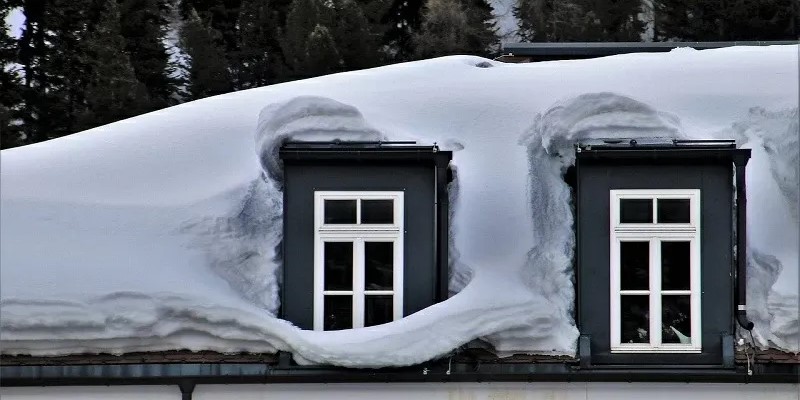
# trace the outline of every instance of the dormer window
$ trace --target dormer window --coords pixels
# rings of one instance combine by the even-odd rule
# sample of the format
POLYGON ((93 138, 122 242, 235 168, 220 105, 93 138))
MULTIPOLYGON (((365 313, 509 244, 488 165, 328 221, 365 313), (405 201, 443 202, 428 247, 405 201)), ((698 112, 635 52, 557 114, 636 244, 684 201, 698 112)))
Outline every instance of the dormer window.
POLYGON ((576 194, 576 241, 577 319, 581 336, 579 345, 582 367, 647 364, 732 366, 736 315, 734 301, 743 299, 736 291, 736 275, 742 260, 737 260, 734 248, 745 232, 733 228, 743 222, 734 211, 734 203, 744 198, 744 168, 750 151, 737 149, 732 141, 639 140, 593 140, 578 144, 573 186, 576 194), (743 183, 734 187, 734 176, 743 183))
POLYGON ((281 293, 281 317, 303 329, 338 330, 373 326, 397 320, 447 298, 448 256, 448 169, 452 154, 437 147, 397 142, 295 142, 285 144, 279 152, 284 165, 284 212, 283 271, 281 293))

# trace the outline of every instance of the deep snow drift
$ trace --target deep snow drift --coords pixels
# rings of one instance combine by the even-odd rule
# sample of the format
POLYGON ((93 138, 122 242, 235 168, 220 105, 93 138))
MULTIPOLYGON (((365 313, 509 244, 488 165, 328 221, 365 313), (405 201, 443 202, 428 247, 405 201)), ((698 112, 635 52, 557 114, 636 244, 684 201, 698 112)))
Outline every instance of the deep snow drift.
POLYGON ((574 295, 571 267, 573 252, 569 190, 560 175, 574 161, 573 142, 590 137, 731 137, 754 150, 748 169, 750 251, 748 299, 758 345, 799 352, 798 311, 798 46, 780 46, 617 56, 594 60, 508 65, 471 57, 450 57, 324 77, 219 96, 170 108, 52 141, 1 152, 0 348, 4 354, 51 354, 186 349, 232 352, 288 350, 301 362, 366 367, 412 364, 444 355, 474 338, 487 339, 501 355, 515 352, 573 354, 578 333, 572 318, 574 295), (286 139, 414 139, 453 150, 458 179, 451 185, 452 221, 451 299, 389 324, 343 332, 304 332, 274 317, 278 305, 282 195, 281 166, 275 156, 280 143, 286 139))

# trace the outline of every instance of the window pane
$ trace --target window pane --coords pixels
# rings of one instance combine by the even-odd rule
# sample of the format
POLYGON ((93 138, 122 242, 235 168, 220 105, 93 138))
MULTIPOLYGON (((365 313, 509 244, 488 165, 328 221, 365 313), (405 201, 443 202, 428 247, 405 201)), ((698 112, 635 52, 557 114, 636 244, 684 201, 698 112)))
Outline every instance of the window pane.
POLYGON ((652 205, 652 199, 620 199, 620 223, 653 223, 652 212, 653 214, 652 205))
POLYGON ((662 284, 662 290, 690 290, 690 242, 686 241, 676 242, 669 242, 665 241, 661 243, 661 262, 662 284))
POLYGON ((645 295, 621 295, 621 343, 649 343, 649 296, 645 295))
POLYGON ((335 330, 348 329, 352 328, 352 296, 346 295, 326 295, 324 298, 324 330, 335 330))
POLYGON ((325 242, 323 258, 324 262, 324 290, 352 290, 353 274, 353 242, 325 242))
POLYGON ((393 200, 361 200, 361 223, 366 224, 391 224, 394 222, 393 217, 393 200))
POLYGON ((356 200, 324 200, 324 224, 356 224, 356 200))
POLYGON ((690 223, 690 199, 658 199, 657 202, 657 223, 690 223))
POLYGON ((690 299, 690 295, 664 295, 662 298, 662 343, 671 343, 690 344, 691 330, 691 322, 690 299))
POLYGON ((649 242, 620 242, 620 281, 622 290, 649 290, 649 242))
POLYGON ((393 286, 393 242, 365 242, 365 290, 392 290, 393 286))
POLYGON ((365 298, 365 326, 370 326, 377 325, 389 322, 393 320, 393 296, 389 295, 367 295, 365 298))

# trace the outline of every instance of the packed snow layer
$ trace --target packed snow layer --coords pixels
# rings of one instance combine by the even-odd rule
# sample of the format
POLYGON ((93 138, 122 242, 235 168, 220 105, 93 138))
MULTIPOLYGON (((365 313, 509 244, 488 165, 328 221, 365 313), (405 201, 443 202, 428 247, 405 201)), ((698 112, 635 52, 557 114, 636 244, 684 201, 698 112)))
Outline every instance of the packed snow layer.
POLYGON ((758 345, 799 352, 797 293, 798 271, 798 46, 780 46, 628 55, 592 60, 509 65, 472 57, 450 57, 329 76, 239 92, 188 103, 62 138, 0 153, 0 246, 0 347, 4 354, 116 353, 173 349, 235 351, 291 351, 298 362, 363 367, 409 365, 442 356, 477 337, 489 341, 499 353, 575 354, 577 333, 573 319, 574 291, 571 264, 574 242, 569 190, 560 175, 574 162, 573 142, 591 137, 729 137, 754 150, 748 169, 750 251, 748 297, 758 345), (273 316, 278 308, 282 198, 281 166, 275 154, 283 140, 344 139, 414 139, 453 150, 457 179, 451 185, 451 291, 455 294, 448 300, 392 323, 350 331, 330 332, 303 331, 273 316))

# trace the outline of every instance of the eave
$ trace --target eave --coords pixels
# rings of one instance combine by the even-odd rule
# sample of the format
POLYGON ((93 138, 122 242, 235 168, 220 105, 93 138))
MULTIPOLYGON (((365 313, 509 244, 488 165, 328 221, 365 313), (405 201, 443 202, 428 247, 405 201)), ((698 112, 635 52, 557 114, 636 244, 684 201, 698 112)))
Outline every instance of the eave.
POLYGON ((757 352, 751 359, 752 376, 748 374, 746 360, 741 353, 734 368, 701 365, 685 366, 652 365, 648 366, 594 366, 588 369, 580 367, 579 360, 571 357, 521 355, 505 358, 497 358, 484 351, 466 351, 450 357, 403 368, 356 369, 327 366, 300 366, 293 363, 288 353, 270 354, 240 354, 228 355, 210 352, 184 352, 138 353, 118 356, 108 355, 96 355, 53 357, 4 357, 0 369, 0 385, 5 386, 129 385, 179 385, 257 383, 329 383, 340 382, 363 383, 398 382, 418 383, 427 382, 707 382, 730 383, 797 383, 800 376, 800 356, 771 350, 757 352))

